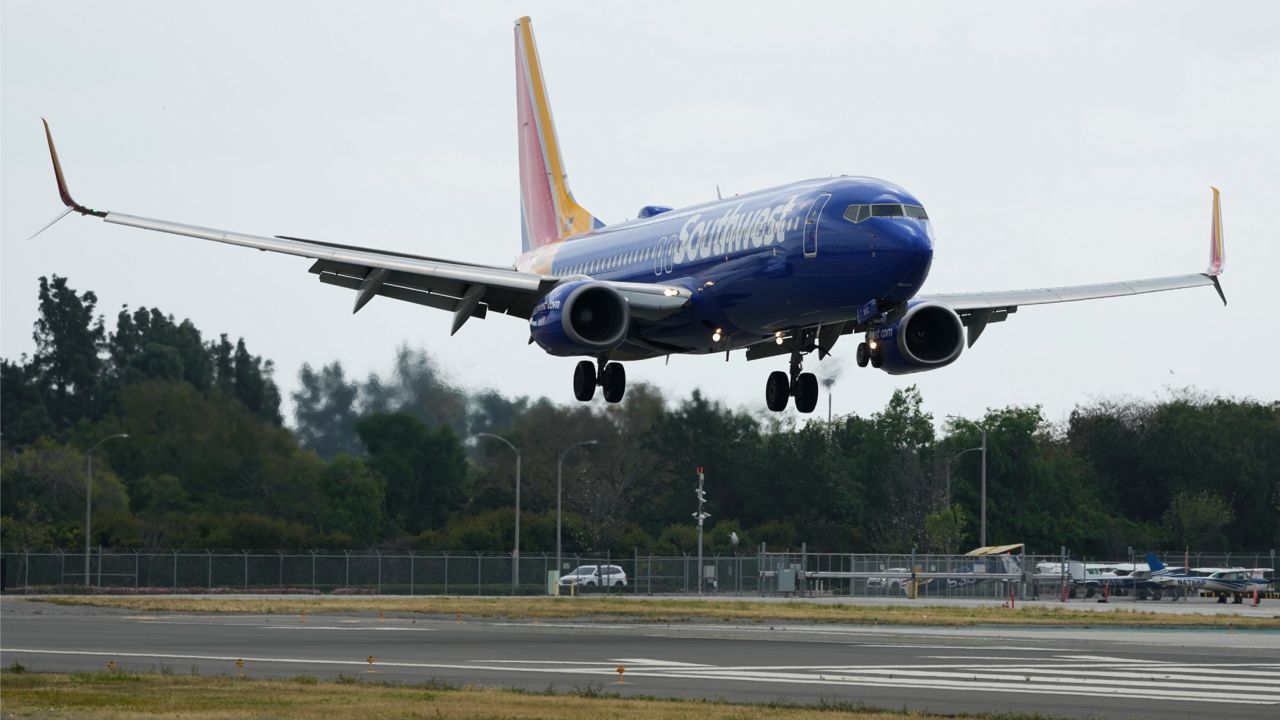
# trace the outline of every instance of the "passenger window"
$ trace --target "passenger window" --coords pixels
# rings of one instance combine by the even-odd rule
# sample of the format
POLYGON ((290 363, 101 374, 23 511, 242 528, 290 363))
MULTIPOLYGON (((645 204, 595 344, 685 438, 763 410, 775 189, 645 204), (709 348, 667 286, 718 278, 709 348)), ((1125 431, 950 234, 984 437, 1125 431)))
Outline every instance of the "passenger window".
POLYGON ((896 204, 879 204, 871 206, 872 217, 901 217, 903 214, 903 206, 896 204))

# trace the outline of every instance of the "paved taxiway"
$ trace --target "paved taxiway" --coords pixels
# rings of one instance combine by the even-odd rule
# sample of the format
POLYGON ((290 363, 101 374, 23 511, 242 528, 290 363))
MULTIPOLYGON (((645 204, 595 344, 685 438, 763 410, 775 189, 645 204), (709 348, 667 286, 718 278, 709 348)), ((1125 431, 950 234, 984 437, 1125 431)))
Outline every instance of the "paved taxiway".
POLYGON ((297 616, 165 614, 67 607, 7 598, 0 605, 0 663, 18 662, 34 670, 100 670, 109 659, 127 669, 159 669, 206 674, 234 674, 236 658, 244 658, 246 675, 263 677, 356 675, 366 673, 368 655, 375 658, 373 679, 419 683, 428 679, 534 689, 600 687, 621 694, 717 698, 749 702, 784 700, 803 703, 826 699, 945 712, 1011 711, 1116 717, 1274 718, 1280 708, 1280 631, 1045 628, 946 628, 785 625, 647 624, 425 620, 406 617, 309 613, 304 624, 297 616), (616 666, 625 666, 625 684, 617 684, 616 666))

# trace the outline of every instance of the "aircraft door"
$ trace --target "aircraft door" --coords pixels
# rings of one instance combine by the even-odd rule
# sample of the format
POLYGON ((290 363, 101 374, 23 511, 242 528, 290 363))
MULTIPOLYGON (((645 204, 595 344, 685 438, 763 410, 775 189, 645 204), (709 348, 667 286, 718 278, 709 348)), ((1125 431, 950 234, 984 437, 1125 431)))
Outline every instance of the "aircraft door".
POLYGON ((803 253, 806 258, 816 257, 818 250, 817 237, 818 221, 825 206, 832 196, 828 192, 816 197, 810 208, 806 217, 803 229, 803 253))

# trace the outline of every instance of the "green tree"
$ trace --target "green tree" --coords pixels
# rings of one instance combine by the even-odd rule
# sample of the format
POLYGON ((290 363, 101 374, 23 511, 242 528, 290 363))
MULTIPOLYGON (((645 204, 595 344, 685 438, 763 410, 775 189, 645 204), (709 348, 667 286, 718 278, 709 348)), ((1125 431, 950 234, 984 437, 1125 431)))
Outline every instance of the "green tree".
POLYGON ((1205 491, 1194 493, 1184 489, 1176 492, 1163 516, 1163 524, 1171 539, 1183 547, 1203 548, 1220 530, 1232 520, 1233 515, 1230 505, 1220 497, 1205 491))
POLYGON ((359 454, 363 449, 355 429, 359 416, 356 405, 359 392, 358 383, 347 381, 341 362, 335 361, 322 367, 318 373, 305 363, 298 374, 300 388, 291 395, 294 402, 295 433, 302 445, 314 451, 323 458, 332 458, 342 453, 359 454))
POLYGON ((358 423, 357 430, 369 453, 368 465, 386 480, 386 514, 391 523, 402 532, 417 534, 426 529, 440 527, 449 513, 461 507, 465 500, 466 460, 462 445, 449 427, 430 429, 416 418, 405 413, 373 414, 358 423))
POLYGON ((948 554, 956 553, 965 534, 966 518, 963 509, 956 505, 951 505, 926 516, 924 530, 928 549, 933 552, 948 554))
POLYGON ((44 277, 39 278, 39 314, 33 335, 36 347, 31 363, 34 376, 37 380, 49 416, 57 427, 66 428, 93 412, 101 362, 98 351, 106 335, 102 318, 94 315, 97 299, 92 290, 79 294, 69 287, 66 278, 55 275, 51 281, 44 277))

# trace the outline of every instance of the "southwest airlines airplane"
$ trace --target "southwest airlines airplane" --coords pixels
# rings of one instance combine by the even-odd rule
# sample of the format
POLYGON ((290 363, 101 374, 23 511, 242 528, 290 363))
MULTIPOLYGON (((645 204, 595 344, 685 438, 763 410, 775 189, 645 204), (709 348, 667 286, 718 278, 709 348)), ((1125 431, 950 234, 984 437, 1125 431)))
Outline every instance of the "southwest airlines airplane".
POLYGON ((819 399, 816 375, 802 371, 804 357, 815 352, 824 359, 843 335, 860 334, 856 361, 898 375, 948 366, 994 322, 1004 321, 1021 306, 1095 299, 1212 285, 1226 303, 1218 279, 1225 263, 1218 190, 1213 190, 1210 266, 1205 273, 1056 288, 936 295, 919 295, 933 260, 934 232, 923 203, 901 187, 875 178, 847 176, 808 180, 677 210, 660 206, 643 206, 635 220, 608 226, 580 205, 570 192, 530 22, 526 16, 515 23, 516 87, 523 254, 508 268, 277 235, 257 236, 94 209, 78 204, 69 193, 47 123, 45 129, 59 192, 66 209, 113 223, 309 258, 320 282, 355 291, 354 313, 378 296, 452 312, 454 334, 470 319, 498 312, 529 321, 530 341, 555 356, 582 357, 573 374, 573 391, 579 401, 591 400, 598 386, 609 403, 621 401, 625 388, 624 362, 684 353, 707 354, 744 350, 748 360, 788 356, 789 370, 770 373, 764 393, 770 410, 783 411, 792 397, 799 412, 810 413, 819 399))

